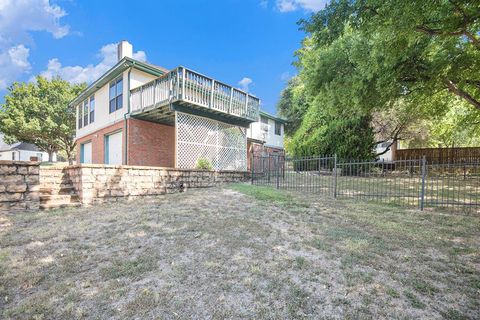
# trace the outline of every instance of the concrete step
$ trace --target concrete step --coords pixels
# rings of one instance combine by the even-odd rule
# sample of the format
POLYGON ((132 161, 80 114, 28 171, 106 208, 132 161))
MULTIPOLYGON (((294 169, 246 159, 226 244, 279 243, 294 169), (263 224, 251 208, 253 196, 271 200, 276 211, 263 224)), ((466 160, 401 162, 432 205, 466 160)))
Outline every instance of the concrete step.
POLYGON ((78 203, 80 204, 78 196, 74 194, 65 194, 63 195, 40 195, 40 205, 61 205, 74 203, 78 203))
POLYGON ((70 194, 74 194, 75 192, 74 187, 71 185, 61 185, 60 187, 56 188, 40 188, 40 190, 39 190, 41 195, 55 195, 60 194, 58 195, 70 194))
POLYGON ((40 205, 40 209, 45 210, 60 208, 75 207, 80 207, 81 205, 81 203, 79 202, 76 202, 72 203, 54 204, 41 203, 40 205))

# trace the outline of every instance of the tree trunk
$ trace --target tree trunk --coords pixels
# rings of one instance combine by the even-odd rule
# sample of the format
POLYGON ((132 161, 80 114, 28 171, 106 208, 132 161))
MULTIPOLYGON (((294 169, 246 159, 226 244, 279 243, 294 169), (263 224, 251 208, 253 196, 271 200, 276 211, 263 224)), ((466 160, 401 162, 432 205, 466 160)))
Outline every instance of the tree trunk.
POLYGON ((55 153, 51 150, 49 150, 48 153, 48 160, 49 162, 53 162, 53 153, 55 153))

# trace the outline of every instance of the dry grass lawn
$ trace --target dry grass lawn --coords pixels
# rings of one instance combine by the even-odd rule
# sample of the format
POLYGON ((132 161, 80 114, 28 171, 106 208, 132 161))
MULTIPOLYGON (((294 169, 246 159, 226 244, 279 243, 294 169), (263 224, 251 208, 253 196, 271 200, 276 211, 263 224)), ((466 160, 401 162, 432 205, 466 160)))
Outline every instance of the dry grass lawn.
POLYGON ((480 318, 480 217, 475 215, 455 215, 437 211, 423 212, 391 206, 351 201, 335 201, 321 197, 246 185, 232 185, 227 187, 198 190, 128 203, 105 204, 87 208, 58 210, 0 216, 0 319, 96 319, 157 318, 161 319, 286 318, 360 319, 365 318, 425 318, 469 319, 480 318))

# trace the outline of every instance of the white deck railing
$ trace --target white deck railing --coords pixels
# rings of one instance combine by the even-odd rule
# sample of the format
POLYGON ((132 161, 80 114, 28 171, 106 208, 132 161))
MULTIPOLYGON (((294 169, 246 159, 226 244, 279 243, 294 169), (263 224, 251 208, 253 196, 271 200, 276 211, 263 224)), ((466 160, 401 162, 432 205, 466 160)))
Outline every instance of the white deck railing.
POLYGON ((198 106, 243 118, 253 121, 257 121, 259 113, 259 99, 245 92, 183 67, 179 67, 164 75, 140 87, 131 90, 131 112, 137 112, 155 106, 159 106, 181 101, 189 103, 198 106))

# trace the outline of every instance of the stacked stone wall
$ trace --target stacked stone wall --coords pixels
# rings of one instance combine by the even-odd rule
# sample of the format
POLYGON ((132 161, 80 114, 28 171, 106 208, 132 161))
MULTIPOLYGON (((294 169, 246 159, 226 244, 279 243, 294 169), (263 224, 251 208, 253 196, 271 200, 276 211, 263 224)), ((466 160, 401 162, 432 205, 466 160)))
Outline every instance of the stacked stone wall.
POLYGON ((35 210, 39 209, 39 190, 40 186, 39 175, 39 166, 38 162, 8 161, 0 161, 0 213, 21 211, 28 210, 35 210))

